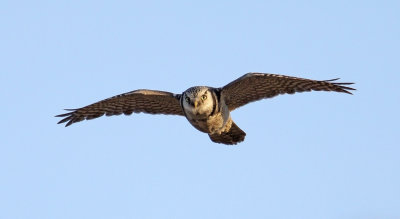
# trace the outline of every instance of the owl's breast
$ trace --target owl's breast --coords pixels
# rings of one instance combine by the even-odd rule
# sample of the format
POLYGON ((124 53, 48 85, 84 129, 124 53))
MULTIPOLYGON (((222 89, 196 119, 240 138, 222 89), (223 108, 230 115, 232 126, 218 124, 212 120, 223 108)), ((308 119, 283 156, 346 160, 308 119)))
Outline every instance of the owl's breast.
POLYGON ((215 114, 215 115, 207 117, 202 117, 194 115, 187 114, 187 118, 190 123, 197 129, 202 132, 209 133, 219 133, 222 131, 226 129, 226 124, 228 123, 228 119, 230 119, 230 117, 228 117, 224 116, 220 113, 215 114))

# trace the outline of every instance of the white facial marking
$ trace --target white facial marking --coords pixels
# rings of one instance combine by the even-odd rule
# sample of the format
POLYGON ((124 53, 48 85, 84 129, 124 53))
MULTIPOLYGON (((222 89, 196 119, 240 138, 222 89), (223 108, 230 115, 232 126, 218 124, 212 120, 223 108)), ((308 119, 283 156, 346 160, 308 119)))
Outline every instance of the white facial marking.
POLYGON ((212 112, 213 108, 213 101, 212 96, 210 92, 207 87, 196 87, 192 89, 187 89, 189 90, 184 93, 183 107, 186 112, 196 117, 196 116, 203 117, 208 115, 212 112))

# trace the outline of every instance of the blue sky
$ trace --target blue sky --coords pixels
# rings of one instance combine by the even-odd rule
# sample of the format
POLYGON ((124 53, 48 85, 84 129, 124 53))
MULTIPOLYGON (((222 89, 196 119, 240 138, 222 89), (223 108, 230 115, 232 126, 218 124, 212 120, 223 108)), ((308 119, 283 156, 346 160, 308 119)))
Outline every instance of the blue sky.
POLYGON ((0 70, 2 109, 0 160, 0 218, 294 218, 400 218, 400 159, 399 128, 400 96, 399 91, 400 5, 397 1, 115 1, 4 1, 0 8, 0 70), (354 95, 320 92, 281 96, 247 105, 233 112, 232 117, 247 134, 245 142, 233 147, 212 143, 206 134, 198 132, 182 117, 175 116, 136 114, 131 116, 105 117, 76 124, 67 128, 56 124, 59 120, 53 116, 62 113, 64 108, 77 108, 117 94, 141 88, 164 90, 179 93, 194 85, 222 86, 248 72, 268 72, 322 80, 340 77, 342 82, 356 82, 354 95))

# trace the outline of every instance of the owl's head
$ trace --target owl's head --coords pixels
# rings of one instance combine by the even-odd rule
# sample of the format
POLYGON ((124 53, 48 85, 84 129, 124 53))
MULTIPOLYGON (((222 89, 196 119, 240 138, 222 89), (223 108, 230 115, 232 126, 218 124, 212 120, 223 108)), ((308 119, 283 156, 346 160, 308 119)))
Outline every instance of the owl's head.
POLYGON ((212 94, 213 90, 209 87, 201 86, 195 86, 197 87, 192 87, 183 92, 182 97, 183 98, 182 103, 183 107, 186 112, 196 116, 206 116, 210 115, 213 110, 215 102, 215 101, 212 94))

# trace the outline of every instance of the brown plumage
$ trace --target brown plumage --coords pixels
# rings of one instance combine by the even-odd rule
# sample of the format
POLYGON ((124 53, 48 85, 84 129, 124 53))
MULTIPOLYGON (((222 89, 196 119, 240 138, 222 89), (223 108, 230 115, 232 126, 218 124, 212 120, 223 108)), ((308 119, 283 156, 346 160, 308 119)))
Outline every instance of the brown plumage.
POLYGON ((294 77, 274 74, 252 73, 248 73, 228 84, 222 88, 222 95, 224 95, 226 103, 231 111, 248 103, 266 98, 271 98, 281 94, 293 94, 297 92, 316 91, 330 91, 341 92, 351 94, 350 90, 356 90, 352 88, 344 86, 354 84, 352 83, 337 83, 333 82, 340 78, 335 79, 320 81, 294 77))
POLYGON ((71 112, 55 116, 58 117, 67 117, 58 122, 58 124, 66 122, 66 127, 74 123, 84 120, 88 120, 100 117, 104 115, 108 116, 125 114, 130 116, 133 112, 138 113, 160 114, 183 115, 183 112, 179 102, 180 95, 175 95, 169 92, 149 90, 141 89, 114 96, 78 109, 66 109, 71 112))
POLYGON ((137 90, 112 97, 78 109, 70 110, 71 112, 59 115, 56 117, 66 117, 57 123, 64 123, 68 126, 74 123, 87 119, 87 120, 97 118, 104 115, 110 116, 123 114, 128 115, 135 113, 165 114, 185 116, 195 128, 201 131, 209 134, 210 139, 214 142, 226 144, 236 144, 244 140, 246 133, 239 128, 232 120, 230 116, 230 112, 248 103, 267 98, 271 98, 280 94, 293 94, 298 92, 315 91, 331 91, 351 94, 350 91, 355 89, 347 86, 354 83, 342 83, 334 82, 339 79, 326 80, 320 81, 274 74, 256 73, 249 73, 220 88, 216 88, 200 86, 190 88, 181 94, 174 94, 169 92, 152 90, 137 90))

